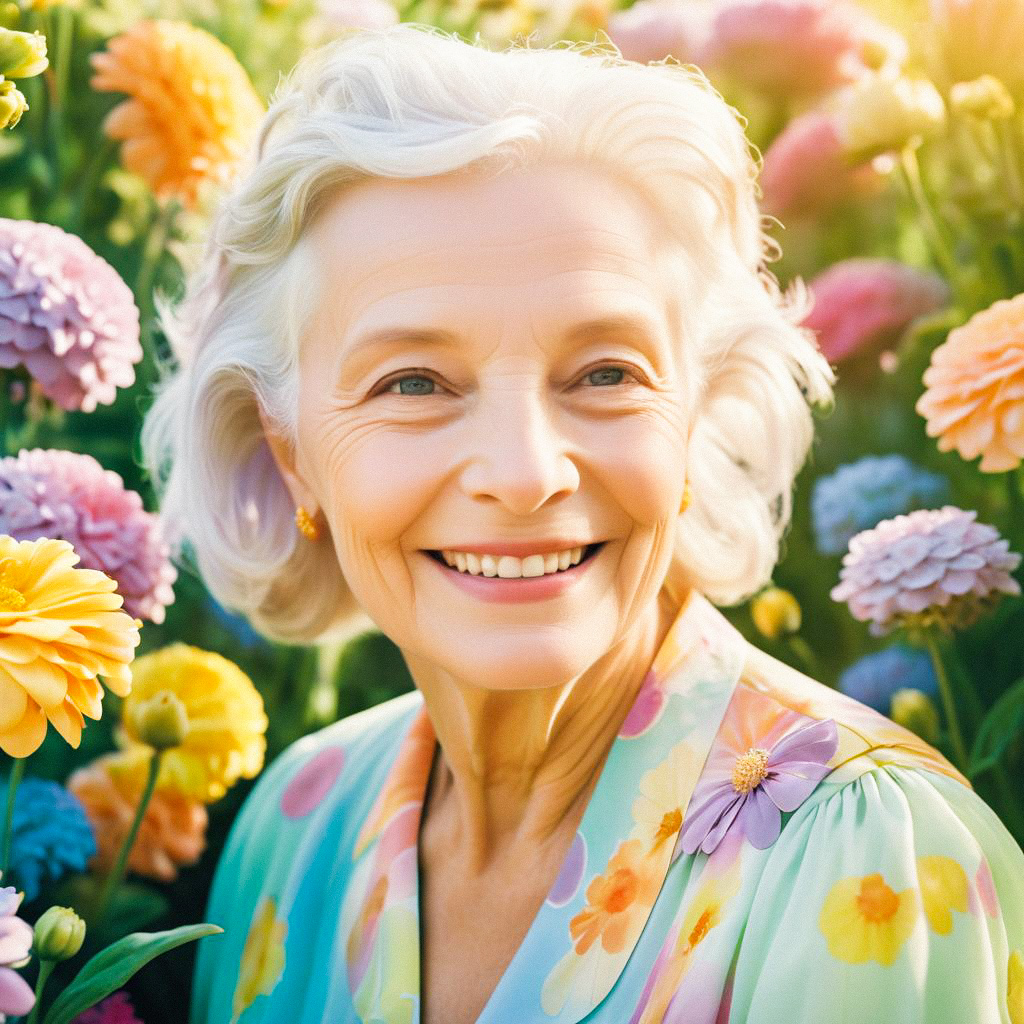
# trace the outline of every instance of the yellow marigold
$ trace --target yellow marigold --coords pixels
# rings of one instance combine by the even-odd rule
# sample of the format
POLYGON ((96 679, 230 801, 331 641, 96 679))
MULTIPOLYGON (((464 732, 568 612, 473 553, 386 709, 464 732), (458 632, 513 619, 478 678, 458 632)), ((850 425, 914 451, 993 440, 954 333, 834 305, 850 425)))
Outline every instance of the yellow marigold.
MULTIPOLYGON (((207 803, 217 800, 242 777, 254 778, 263 767, 266 745, 264 736, 268 723, 261 696, 247 675, 237 665, 220 655, 178 641, 142 656, 134 662, 132 694, 124 702, 122 721, 117 734, 118 742, 128 749, 143 743, 137 731, 136 708, 160 691, 169 691, 180 699, 188 716, 188 729, 182 744, 165 751, 156 785, 207 803)), ((139 776, 145 773, 145 762, 139 761, 139 776)))
MULTIPOLYGON (((144 785, 145 761, 151 755, 141 752, 106 755, 75 771, 68 780, 67 787, 81 802, 95 833, 97 852, 90 862, 90 868, 106 873, 110 872, 134 818, 144 785), (137 758, 143 762, 140 767, 130 763, 137 758)), ((179 866, 195 864, 204 850, 208 815, 204 804, 171 791, 156 789, 148 804, 127 863, 129 869, 141 875, 167 882, 176 879, 179 866)))
POLYGON ((20 541, 0 533, 0 749, 12 757, 27 757, 39 747, 45 736, 47 719, 72 747, 79 747, 85 715, 94 720, 101 718, 103 691, 99 676, 115 694, 126 697, 132 686, 131 665, 142 622, 120 610, 124 598, 116 592, 116 582, 99 570, 72 567, 81 559, 67 540, 42 538, 34 541, 20 541))
POLYGON ((176 195, 189 209, 199 206, 199 191, 207 181, 226 182, 234 172, 265 110, 247 75, 230 49, 208 32, 184 22, 159 19, 140 21, 109 41, 107 51, 90 55, 95 74, 90 83, 96 90, 122 92, 131 97, 109 111, 103 129, 110 138, 123 140, 122 160, 126 168, 144 177, 159 199, 176 195))
POLYGON ((864 876, 846 876, 834 885, 825 899, 818 923, 832 956, 847 963, 858 964, 874 960, 884 966, 891 966, 896 960, 915 926, 918 910, 916 890, 909 888, 896 893, 879 872, 864 876))
POLYGON ((983 456, 979 468, 984 472, 999 472, 1015 469, 1024 457, 1024 293, 1001 301, 974 315, 966 324, 951 331, 945 342, 933 351, 930 365, 922 377, 926 388, 914 407, 927 421, 927 435, 939 438, 938 449, 945 452, 955 448, 965 460, 983 456))

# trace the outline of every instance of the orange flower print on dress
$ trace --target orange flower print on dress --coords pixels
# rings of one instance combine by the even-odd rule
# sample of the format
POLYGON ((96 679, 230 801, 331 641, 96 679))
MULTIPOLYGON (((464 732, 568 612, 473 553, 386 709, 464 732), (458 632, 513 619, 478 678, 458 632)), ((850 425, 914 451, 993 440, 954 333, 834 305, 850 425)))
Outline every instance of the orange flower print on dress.
POLYGON ((283 974, 285 963, 284 939, 287 932, 287 922, 276 918, 276 904, 274 899, 268 898, 262 904, 256 913, 249 929, 241 959, 237 984, 234 993, 232 1022, 237 1021, 259 996, 269 994, 274 988, 283 974))
POLYGON ((888 885, 882 873, 868 875, 844 877, 834 885, 826 897, 819 918, 819 924, 832 957, 851 964, 859 964, 874 960, 884 966, 891 966, 896 960, 915 926, 918 910, 918 897, 913 887, 898 892, 888 885))
POLYGON ((1020 950, 1011 952, 1008 963, 1007 1005, 1010 1024, 1024 1024, 1024 958, 1020 950))
POLYGON ((939 934, 948 935, 953 929, 953 909, 965 914, 968 908, 968 882, 966 872, 958 862, 946 856, 926 856, 917 858, 918 875, 924 913, 932 930, 939 934))

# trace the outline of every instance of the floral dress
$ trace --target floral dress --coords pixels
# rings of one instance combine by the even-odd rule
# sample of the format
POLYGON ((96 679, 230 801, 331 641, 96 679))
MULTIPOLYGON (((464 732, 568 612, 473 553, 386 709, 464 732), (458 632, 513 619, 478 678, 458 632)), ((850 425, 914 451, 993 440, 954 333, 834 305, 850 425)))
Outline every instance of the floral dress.
MULTIPOLYGON (((701 594, 692 591, 668 634, 608 755, 573 842, 547 897, 481 1014, 477 1024, 952 1024, 1024 1024, 1024 854, 990 808, 940 753, 882 715, 792 670, 772 671, 770 680, 745 666, 748 644, 722 614, 701 594)), ((238 816, 218 866, 206 918, 226 929, 199 945, 191 1024, 416 1024, 420 1014, 418 825, 436 739, 418 690, 334 724, 293 744, 266 770, 238 816)))

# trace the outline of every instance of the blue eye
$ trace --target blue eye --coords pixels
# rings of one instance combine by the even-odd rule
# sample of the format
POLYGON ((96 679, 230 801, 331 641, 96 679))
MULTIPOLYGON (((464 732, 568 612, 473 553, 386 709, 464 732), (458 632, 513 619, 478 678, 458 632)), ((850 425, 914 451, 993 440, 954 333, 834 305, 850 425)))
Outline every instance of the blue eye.
POLYGON ((625 372, 621 367, 602 367, 588 373, 586 378, 593 386, 603 386, 619 384, 624 380, 625 372))
POLYGON ((435 383, 431 379, 418 375, 409 375, 393 381, 386 390, 390 393, 394 393, 406 395, 428 395, 434 393, 435 383))

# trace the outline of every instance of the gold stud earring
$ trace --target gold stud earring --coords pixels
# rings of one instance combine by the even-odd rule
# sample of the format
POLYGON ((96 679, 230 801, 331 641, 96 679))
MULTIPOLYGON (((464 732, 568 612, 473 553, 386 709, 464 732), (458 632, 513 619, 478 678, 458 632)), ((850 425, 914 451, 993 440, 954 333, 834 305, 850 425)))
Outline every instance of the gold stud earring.
POLYGON ((689 482, 687 482, 684 487, 684 491, 680 507, 680 514, 686 511, 692 500, 692 494, 689 482))
POLYGON ((299 505, 296 510, 295 522, 301 533, 310 541, 315 541, 319 539, 320 535, 320 531, 309 515, 304 506, 299 505))

